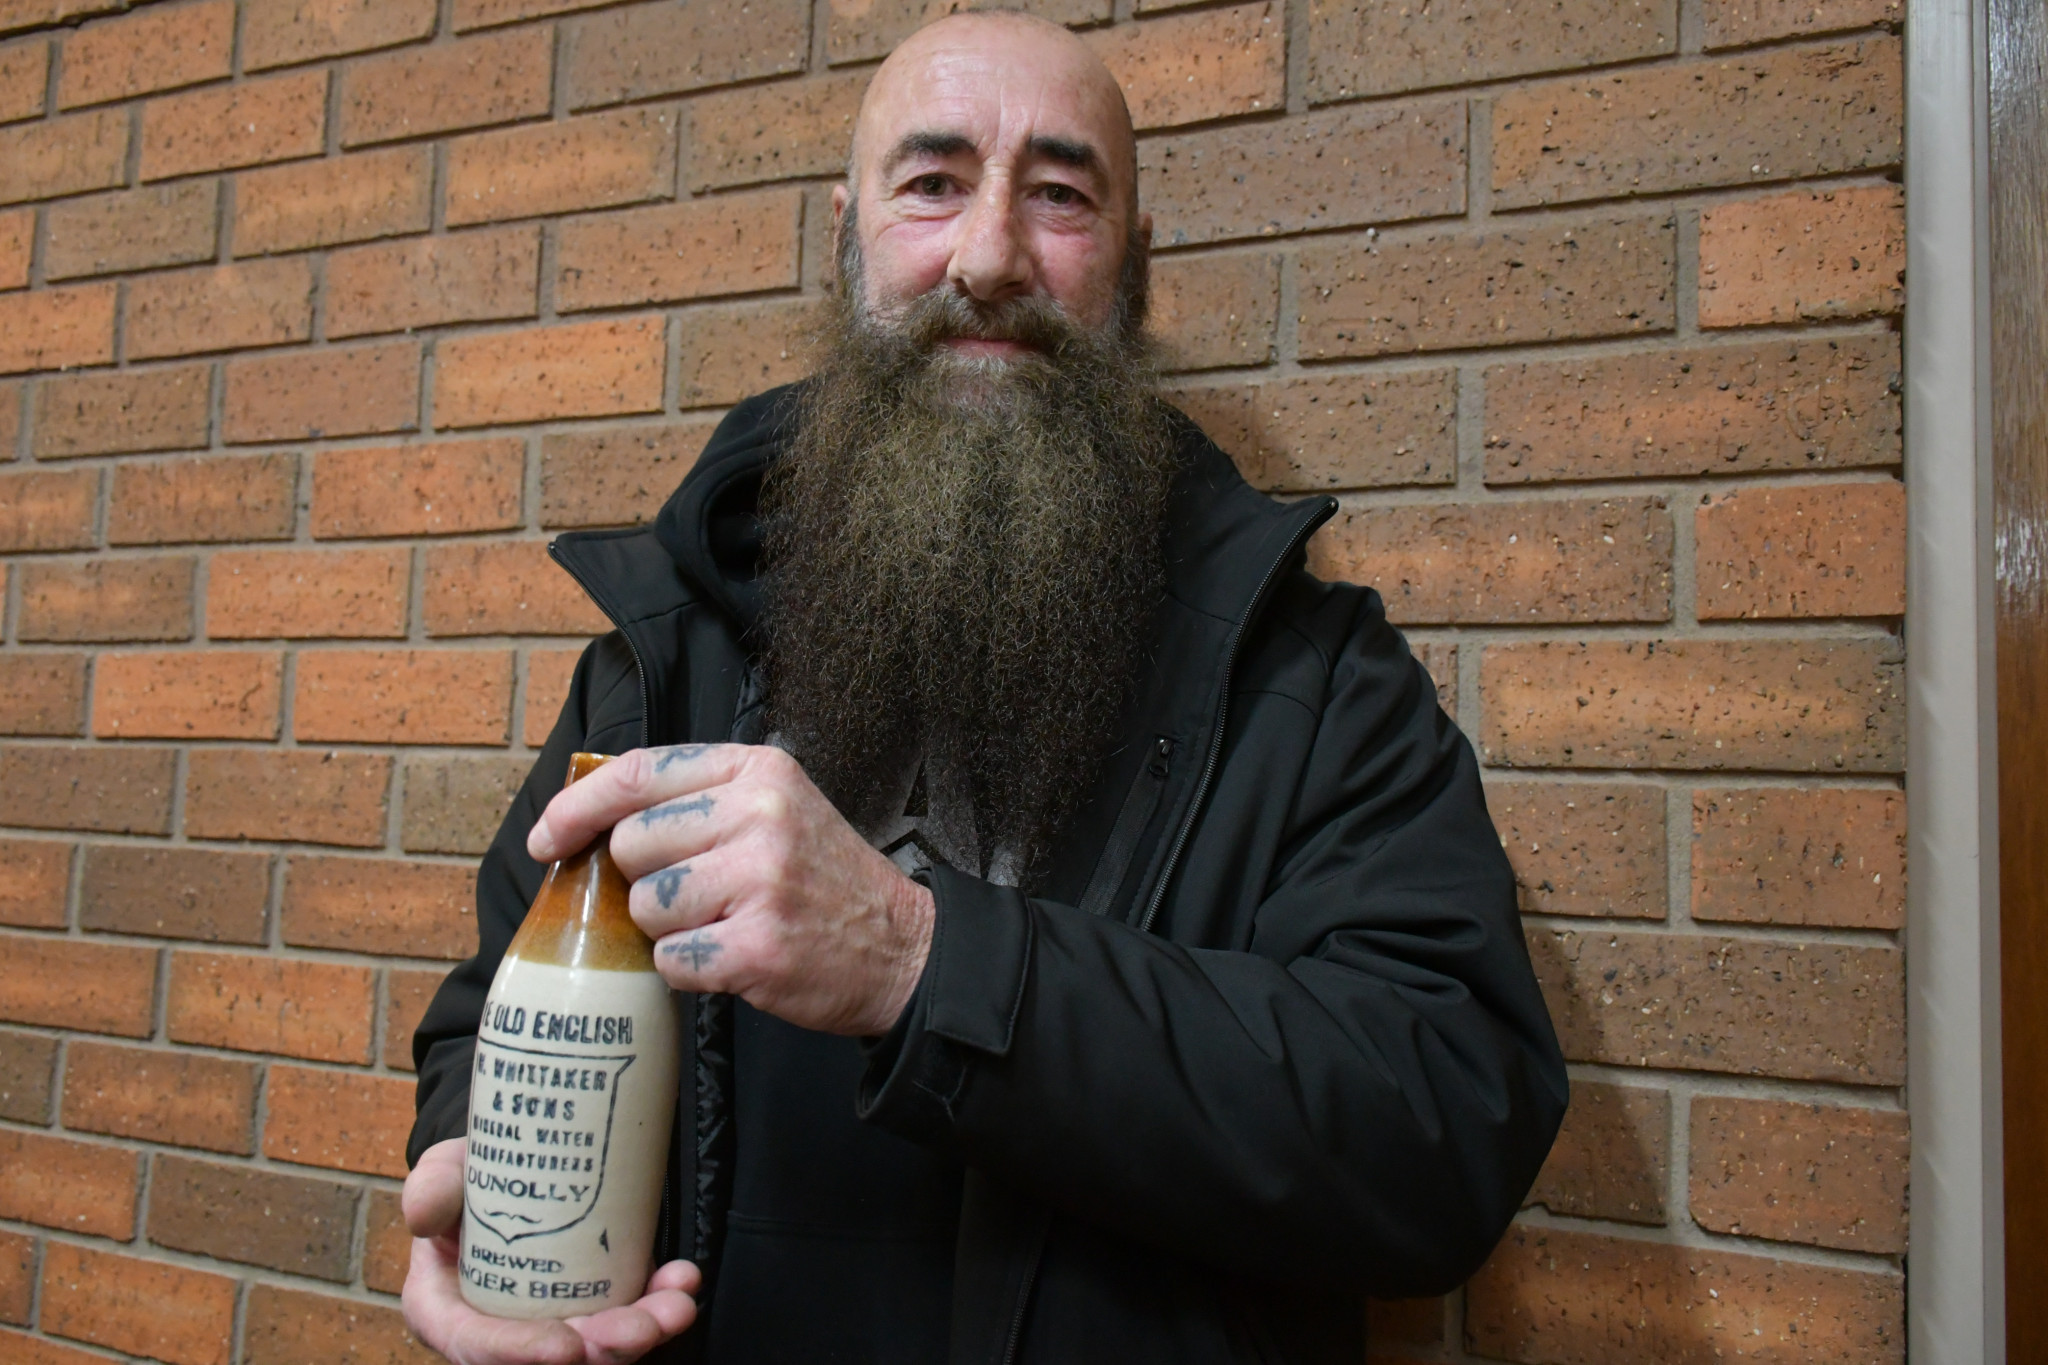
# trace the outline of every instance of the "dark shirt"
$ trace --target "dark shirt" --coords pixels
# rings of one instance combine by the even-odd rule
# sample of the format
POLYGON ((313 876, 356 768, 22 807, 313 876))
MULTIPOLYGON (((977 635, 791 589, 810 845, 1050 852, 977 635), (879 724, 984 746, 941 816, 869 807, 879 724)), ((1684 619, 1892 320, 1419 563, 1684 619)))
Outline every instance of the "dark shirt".
POLYGON ((945 1360, 962 1174, 960 1164, 854 1118, 854 1095, 865 1060, 856 1040, 804 1030, 735 1001, 734 1186, 719 1277, 704 1325, 709 1365, 938 1365, 945 1360))

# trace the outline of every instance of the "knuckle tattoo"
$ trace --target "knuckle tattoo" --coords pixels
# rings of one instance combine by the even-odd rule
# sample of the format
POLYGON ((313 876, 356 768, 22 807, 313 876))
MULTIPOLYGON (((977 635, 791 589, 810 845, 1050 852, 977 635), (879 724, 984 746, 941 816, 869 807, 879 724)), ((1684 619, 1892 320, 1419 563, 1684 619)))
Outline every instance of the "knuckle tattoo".
POLYGON ((661 803, 639 813, 637 820, 642 827, 651 827, 667 820, 694 814, 710 815, 715 806, 715 799, 707 794, 661 803))

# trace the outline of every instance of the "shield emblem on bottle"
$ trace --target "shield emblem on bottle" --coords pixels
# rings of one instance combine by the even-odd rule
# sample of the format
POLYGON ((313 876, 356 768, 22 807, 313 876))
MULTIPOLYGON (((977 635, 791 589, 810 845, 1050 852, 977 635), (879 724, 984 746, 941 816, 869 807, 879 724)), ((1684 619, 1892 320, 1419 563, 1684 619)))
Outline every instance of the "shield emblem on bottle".
POLYGON ((465 1210, 475 1221, 508 1243, 573 1228, 594 1209, 603 1183, 616 1103, 618 1077, 636 1060, 633 1055, 591 1056, 559 1051, 507 1046, 479 1035, 472 1083, 475 1099, 465 1155, 465 1210))

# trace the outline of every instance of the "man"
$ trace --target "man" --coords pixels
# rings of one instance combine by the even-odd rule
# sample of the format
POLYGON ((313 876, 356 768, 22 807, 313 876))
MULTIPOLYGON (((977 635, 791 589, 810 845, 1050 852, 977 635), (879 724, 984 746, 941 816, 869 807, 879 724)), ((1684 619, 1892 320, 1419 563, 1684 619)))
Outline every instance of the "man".
POLYGON ((1439 1293, 1471 1273, 1499 1236, 1541 1163, 1566 1102, 1564 1069, 1520 939, 1509 871, 1484 809, 1475 760, 1371 591, 1318 583, 1302 571, 1304 541, 1333 509, 1326 498, 1281 507, 1250 490, 1200 430, 1154 398, 1142 329, 1150 220, 1138 211, 1132 126, 1115 82, 1081 42, 1052 24, 1001 13, 945 19, 916 33, 877 71, 858 121, 848 183, 833 194, 841 281, 819 373, 735 408, 651 530, 563 537, 556 553, 619 627, 584 654, 562 715, 481 870, 479 956, 451 975, 416 1037, 421 1102, 404 1205, 417 1240, 405 1306, 421 1338, 458 1363, 628 1361, 657 1348, 712 1362, 1358 1361, 1362 1295, 1439 1293), (546 864, 617 824, 609 843, 689 1022, 665 1254, 646 1299, 564 1325, 493 1322, 461 1304, 452 1267, 468 1069, 484 990, 546 864), (557 795, 569 752, 635 751, 557 795))

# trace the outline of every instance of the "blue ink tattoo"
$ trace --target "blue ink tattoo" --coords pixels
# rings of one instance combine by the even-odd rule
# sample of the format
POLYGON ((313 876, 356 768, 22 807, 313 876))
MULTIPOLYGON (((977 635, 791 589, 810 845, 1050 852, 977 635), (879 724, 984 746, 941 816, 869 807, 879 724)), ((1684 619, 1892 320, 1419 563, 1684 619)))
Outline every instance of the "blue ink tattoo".
POLYGON ((662 951, 669 956, 677 958, 687 958, 691 970, 700 971, 723 950, 723 945, 715 940, 707 937, 705 931, 699 929, 681 937, 667 940, 662 944, 662 951))
POLYGON ((665 910, 672 908, 673 902, 683 880, 692 870, 686 866, 679 865, 660 871, 653 879, 654 893, 661 907, 665 910))
POLYGON ((708 752, 712 746, 703 742, 663 747, 655 761, 655 768, 657 772, 665 771, 675 763, 693 760, 708 752))
POLYGON ((659 804, 641 812, 637 818, 643 827, 652 826, 666 819, 691 814, 709 814, 716 804, 709 794, 659 804))

